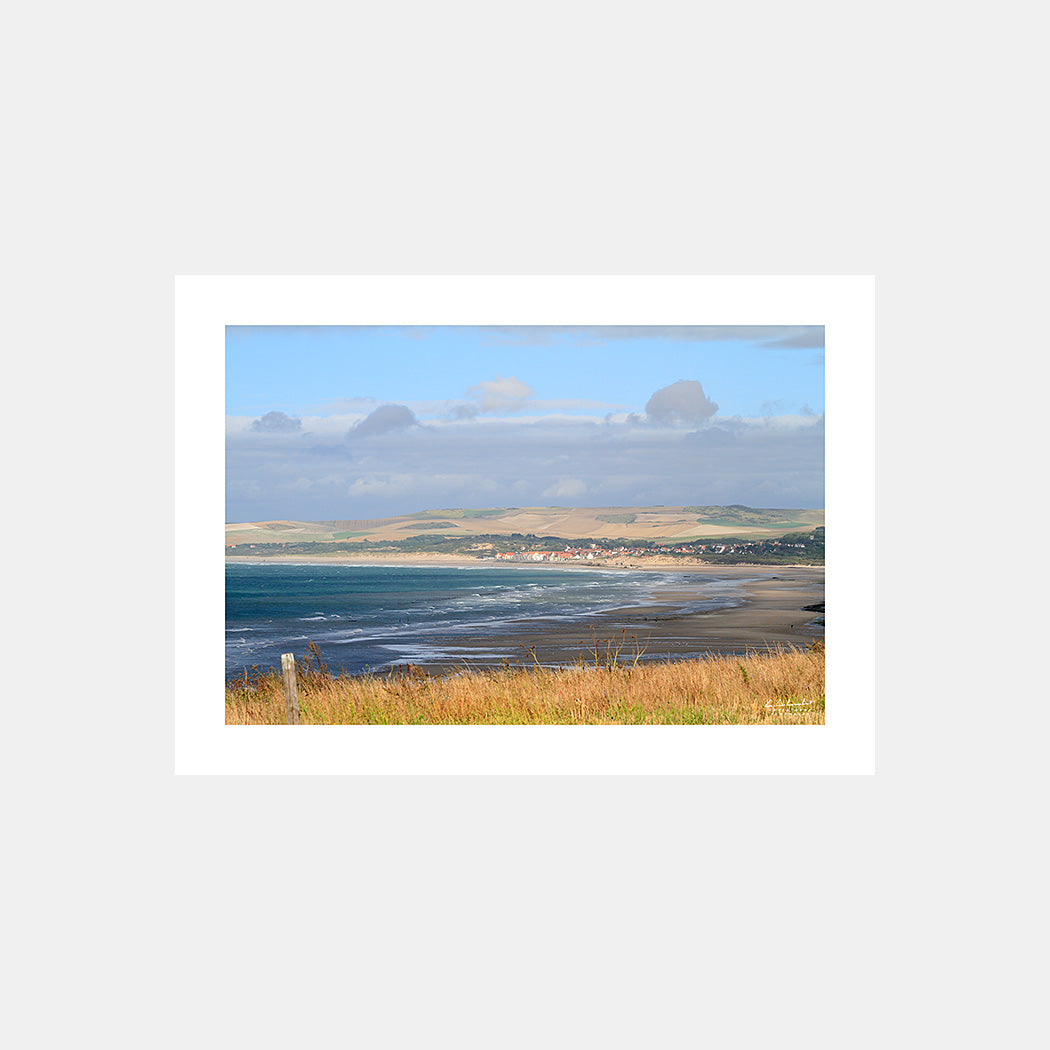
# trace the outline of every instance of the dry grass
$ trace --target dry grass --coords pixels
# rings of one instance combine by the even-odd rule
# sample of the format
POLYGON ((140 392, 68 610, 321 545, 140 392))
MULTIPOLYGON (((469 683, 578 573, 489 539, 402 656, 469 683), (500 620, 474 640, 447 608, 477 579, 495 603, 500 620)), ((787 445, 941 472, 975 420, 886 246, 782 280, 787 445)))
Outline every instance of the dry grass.
MULTIPOLYGON (((596 648, 593 662, 559 670, 523 667, 458 672, 437 677, 412 666, 392 676, 332 676, 315 651, 297 667, 301 724, 824 724, 824 650, 821 642, 807 649, 785 648, 769 654, 662 663, 621 662, 596 648)), ((285 699, 280 671, 257 672, 226 684, 226 724, 285 724, 285 699)))

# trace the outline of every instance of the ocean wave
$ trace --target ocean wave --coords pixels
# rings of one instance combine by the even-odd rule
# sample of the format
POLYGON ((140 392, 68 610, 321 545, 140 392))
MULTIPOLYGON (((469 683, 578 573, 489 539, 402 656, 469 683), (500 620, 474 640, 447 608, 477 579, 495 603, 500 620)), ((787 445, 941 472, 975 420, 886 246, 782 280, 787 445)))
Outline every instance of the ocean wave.
POLYGON ((256 653, 260 662, 270 663, 280 651, 300 650, 308 640, 333 653, 333 664, 354 670, 412 648, 418 658, 443 648, 441 643, 451 638, 496 640, 526 630, 542 631, 544 623, 577 625, 586 632, 599 616, 643 606, 668 606, 684 613, 730 607, 742 603, 741 579, 677 572, 630 571, 592 566, 539 567, 527 565, 413 565, 374 563, 314 566, 268 563, 265 574, 228 566, 227 617, 227 664, 251 664, 256 653))

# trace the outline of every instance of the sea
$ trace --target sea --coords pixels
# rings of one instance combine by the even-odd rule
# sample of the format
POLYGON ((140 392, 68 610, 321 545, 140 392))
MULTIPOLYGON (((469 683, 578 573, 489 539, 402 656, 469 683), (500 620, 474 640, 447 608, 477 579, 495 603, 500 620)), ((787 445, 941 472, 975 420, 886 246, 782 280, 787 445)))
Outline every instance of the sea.
POLYGON ((743 601, 740 583, 698 574, 575 567, 534 567, 502 564, 460 565, 236 563, 226 563, 226 676, 233 679, 254 667, 279 670, 281 653, 293 652, 298 660, 314 642, 331 672, 353 674, 379 672, 400 664, 469 658, 472 663, 494 663, 519 655, 522 631, 571 624, 583 630, 607 611, 661 603, 661 594, 686 585, 697 597, 685 607, 689 611, 733 607, 743 601), (446 648, 449 639, 473 636, 489 640, 487 646, 446 648))

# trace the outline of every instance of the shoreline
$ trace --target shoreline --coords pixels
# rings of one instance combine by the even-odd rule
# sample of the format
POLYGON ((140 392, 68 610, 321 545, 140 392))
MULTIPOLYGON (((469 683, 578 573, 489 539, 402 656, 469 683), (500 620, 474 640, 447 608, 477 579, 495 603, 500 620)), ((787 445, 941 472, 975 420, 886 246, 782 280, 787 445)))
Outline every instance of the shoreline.
MULTIPOLYGON (((537 620, 519 622, 511 634, 450 636, 434 646, 435 656, 419 663, 427 670, 448 670, 465 666, 492 666, 491 660, 473 661, 470 650, 485 647, 511 650, 511 658, 524 665, 559 666, 595 662, 595 645, 598 660, 619 649, 620 662, 631 663, 637 656, 640 663, 685 660, 783 648, 805 648, 824 639, 824 628, 812 622, 825 616, 804 607, 824 602, 824 567, 803 566, 817 571, 766 572, 763 578, 742 584, 742 602, 734 607, 697 610, 689 608, 700 597, 682 584, 657 592, 651 604, 600 611, 589 618, 587 623, 559 624, 537 620)), ((755 567, 731 566, 742 571, 727 575, 756 575, 755 567)))
POLYGON ((591 561, 516 561, 472 557, 464 555, 412 554, 389 553, 372 555, 277 555, 269 556, 225 555, 224 562, 235 564, 319 564, 380 565, 388 564, 421 567, 444 564, 483 566, 573 569, 646 569, 726 572, 739 569, 761 569, 773 571, 781 569, 824 569, 824 565, 808 563, 757 563, 737 562, 729 564, 702 561, 698 559, 680 559, 659 555, 642 559, 595 559, 591 561))
POLYGON ((618 649, 621 663, 675 661, 787 648, 805 648, 824 639, 824 612, 809 608, 824 602, 825 567, 821 565, 731 565, 665 560, 639 564, 497 562, 491 559, 444 556, 391 558, 378 555, 361 559, 352 556, 306 557, 227 558, 232 562, 279 561, 284 564, 490 565, 529 568, 618 569, 689 575, 702 573, 729 581, 742 577, 735 597, 741 604, 697 610, 695 604, 706 596, 686 579, 656 587, 647 604, 596 611, 570 623, 534 618, 509 623, 508 629, 449 634, 432 642, 411 644, 414 654, 361 674, 391 675, 410 667, 437 674, 497 668, 504 665, 553 667, 595 663, 595 645, 599 660, 618 649))

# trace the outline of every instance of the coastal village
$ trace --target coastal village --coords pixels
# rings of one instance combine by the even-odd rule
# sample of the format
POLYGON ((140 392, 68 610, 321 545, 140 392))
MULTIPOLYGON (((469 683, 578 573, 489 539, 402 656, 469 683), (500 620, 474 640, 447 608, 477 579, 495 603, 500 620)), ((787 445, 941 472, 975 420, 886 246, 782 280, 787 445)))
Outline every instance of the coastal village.
MULTIPOLYGON (((784 513, 732 506, 721 510, 726 518, 716 520, 721 536, 695 536, 705 522, 680 520, 668 512, 653 516, 664 520, 634 524, 635 512, 589 514, 561 522, 579 530, 589 526, 608 531, 610 524, 648 531, 647 537, 590 535, 503 531, 480 532, 477 518, 489 512, 431 512, 402 519, 390 519, 307 522, 281 521, 227 525, 226 554, 234 557, 359 556, 368 559, 392 555, 425 557, 460 556, 504 563, 603 565, 613 567, 698 561, 705 564, 822 564, 824 559, 824 525, 783 518, 784 513), (748 519, 739 522, 740 529, 759 535, 730 535, 736 517, 748 519), (790 526, 800 530, 769 536, 767 532, 790 526), (651 533, 657 529, 665 530, 659 538, 651 533)), ((555 525, 559 523, 510 510, 497 512, 502 529, 555 525)), ((697 507, 682 511, 713 513, 719 508, 697 507)))
MULTIPOLYGON (((249 552, 260 556, 306 554, 339 553, 377 556, 386 551, 397 550, 401 553, 434 555, 463 553, 480 560, 495 560, 517 562, 551 562, 555 563, 607 561, 622 565, 624 559, 641 559, 682 555, 695 557, 720 555, 741 557, 802 556, 809 554, 809 543, 797 542, 798 536, 782 539, 738 540, 734 542, 680 545, 648 543, 644 546, 606 546, 594 541, 580 546, 567 545, 559 549, 542 549, 535 547, 498 551, 493 541, 454 547, 450 550, 431 549, 427 550, 407 549, 401 544, 362 544, 355 550, 344 543, 289 542, 226 544, 227 555, 243 555, 249 552)), ((813 539, 823 545, 823 529, 818 527, 813 539)))
MULTIPOLYGON (((496 552, 494 557, 499 560, 522 561, 588 561, 605 558, 644 557, 653 555, 710 553, 715 554, 747 553, 758 548, 756 543, 740 543, 735 545, 716 544, 683 546, 655 545, 651 547, 629 547, 620 546, 612 548, 602 547, 592 544, 585 547, 567 547, 561 550, 535 550, 496 552)), ((804 548, 804 544, 765 540, 760 542, 764 548, 780 549, 804 548)))

